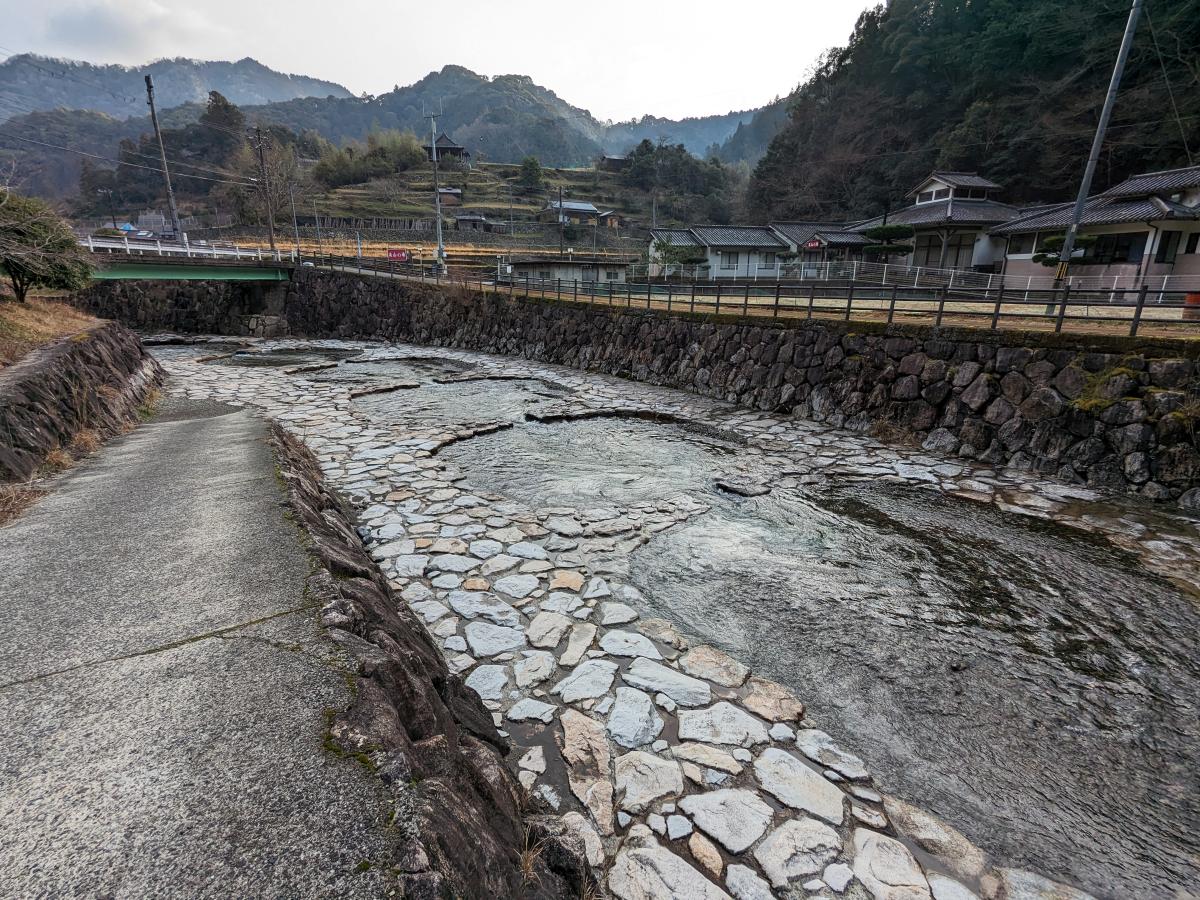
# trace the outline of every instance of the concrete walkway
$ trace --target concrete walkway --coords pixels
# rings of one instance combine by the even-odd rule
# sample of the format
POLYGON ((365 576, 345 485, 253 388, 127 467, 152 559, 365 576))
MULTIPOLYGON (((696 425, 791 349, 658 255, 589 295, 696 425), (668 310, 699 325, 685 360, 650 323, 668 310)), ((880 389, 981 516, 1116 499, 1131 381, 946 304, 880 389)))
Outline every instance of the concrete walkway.
POLYGON ((0 896, 374 897, 384 895, 380 867, 387 848, 382 798, 375 778, 354 762, 323 751, 324 709, 348 704, 343 658, 321 631, 303 593, 309 564, 294 527, 286 521, 264 425, 252 416, 213 404, 179 403, 64 477, 38 506, 0 532, 0 716, 0 896))

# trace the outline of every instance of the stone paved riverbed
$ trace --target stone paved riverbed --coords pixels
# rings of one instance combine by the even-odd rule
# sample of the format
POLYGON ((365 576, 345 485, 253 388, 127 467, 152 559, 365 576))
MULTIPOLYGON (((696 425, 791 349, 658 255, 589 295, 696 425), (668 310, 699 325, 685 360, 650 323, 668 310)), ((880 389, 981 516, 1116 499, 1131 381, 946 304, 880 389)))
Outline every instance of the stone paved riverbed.
MULTIPOLYGON (((1195 880, 1195 847, 1154 845, 1195 839, 1195 765, 1168 769, 1160 782, 1177 795, 1139 798, 1142 804, 1165 805, 1176 829, 1148 830, 1136 797, 1104 821, 1131 823, 1124 834, 1070 834, 1076 822, 1047 825, 1050 842, 1085 844, 1079 865, 1043 866, 1054 854, 992 838, 983 808, 954 821, 998 851, 992 859, 955 830, 918 810, 926 786, 948 814, 965 811, 939 794, 920 746, 899 754, 857 742, 887 729, 856 733, 830 703, 808 713, 804 685, 820 675, 844 684, 857 667, 854 645, 816 648, 801 681, 773 658, 768 642, 813 641, 796 632, 786 603, 771 611, 781 625, 739 640, 719 617, 722 597, 688 580, 702 562, 722 559, 694 535, 731 503, 811 504, 811 491, 829 492, 813 512, 866 529, 855 503, 933 531, 965 518, 998 547, 1021 531, 1009 519, 1035 517, 1053 541, 1086 540, 1094 558, 1139 571, 1128 583, 1155 603, 1174 588, 1183 597, 1200 579, 1196 523, 1144 508, 1109 504, 1089 490, 983 469, 881 444, 869 438, 570 370, 451 351, 322 342, 251 347, 264 365, 198 364, 212 347, 161 348, 175 392, 250 406, 306 439, 333 485, 354 501, 373 555, 513 739, 522 782, 582 834, 615 896, 855 896, 859 897, 1084 896, 1009 865, 1016 860, 1104 896, 1181 896, 1195 880), (528 456, 541 431, 565 431, 565 464, 545 470, 531 485, 499 477, 479 462, 528 456), (886 762, 886 784, 876 785, 856 752, 886 762), (923 521, 914 496, 942 513, 923 521), (884 795, 883 787, 911 798, 917 806, 884 795), (605 447, 601 435, 630 436, 605 447), (636 464, 644 450, 656 464, 636 464)), ((1044 822, 1060 789, 1032 773, 1027 793, 998 815, 1044 822)), ((866 681, 849 724, 892 717, 887 698, 866 681)), ((878 575, 881 561, 850 541, 844 575, 855 576, 852 550, 878 575)), ((751 605, 732 591, 719 564, 711 574, 731 605, 751 605)), ((941 614, 937 604, 910 604, 915 622, 941 614)), ((980 717, 1020 716, 1002 701, 980 712, 980 717)), ((762 518, 742 513, 748 550, 762 518)), ((1067 622, 1064 639, 1089 638, 1078 622, 1067 622)), ((1194 607, 1171 612, 1194 631, 1194 607)), ((987 683, 961 701, 986 704, 987 683)), ((898 679, 894 691, 937 692, 898 679)), ((1014 554, 1035 555, 1036 528, 1029 547, 1009 547, 1014 554)), ((957 777, 935 753, 937 776, 957 777)), ((1032 619, 1030 634, 1061 625, 1032 619)), ((1197 683, 1183 658, 1182 688, 1197 683)), ((867 537, 897 530, 874 521, 867 537)), ((914 598, 937 584, 907 585, 914 598)), ((879 545, 885 564, 895 548, 879 545)))

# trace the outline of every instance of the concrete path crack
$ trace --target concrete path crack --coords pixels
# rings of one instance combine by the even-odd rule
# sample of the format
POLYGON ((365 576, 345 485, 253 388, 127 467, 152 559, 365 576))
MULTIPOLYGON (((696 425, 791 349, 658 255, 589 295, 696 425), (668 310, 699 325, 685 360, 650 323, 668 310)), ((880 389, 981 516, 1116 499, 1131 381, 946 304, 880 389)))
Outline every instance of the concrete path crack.
POLYGON ((93 660, 49 672, 41 673, 25 678, 0 684, 0 691, 84 669, 156 654, 173 650, 200 641, 224 637, 237 631, 314 608, 312 604, 306 604, 298 607, 204 633, 193 635, 155 647, 101 659, 93 660))

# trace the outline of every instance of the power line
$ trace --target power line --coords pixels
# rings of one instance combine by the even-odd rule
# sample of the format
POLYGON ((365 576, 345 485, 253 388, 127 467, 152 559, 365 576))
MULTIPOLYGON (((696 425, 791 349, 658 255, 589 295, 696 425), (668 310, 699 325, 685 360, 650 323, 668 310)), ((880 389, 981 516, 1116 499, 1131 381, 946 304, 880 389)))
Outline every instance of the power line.
POLYGON ((1158 43, 1149 5, 1148 4, 1145 11, 1154 50, 1157 56, 1176 123, 1179 130, 1188 164, 1191 165, 1193 158, 1190 149, 1186 131, 1182 123, 1166 67, 1165 62, 1158 43))
MULTIPOLYGON (((73 153, 81 156, 112 163, 155 172, 161 174, 161 168, 143 165, 100 155, 64 146, 41 141, 16 135, 0 133, 0 139, 8 139, 15 140, 61 151, 73 153)), ((246 181, 233 181, 183 173, 176 173, 178 177, 182 177, 242 187, 257 187, 256 182, 246 181)))

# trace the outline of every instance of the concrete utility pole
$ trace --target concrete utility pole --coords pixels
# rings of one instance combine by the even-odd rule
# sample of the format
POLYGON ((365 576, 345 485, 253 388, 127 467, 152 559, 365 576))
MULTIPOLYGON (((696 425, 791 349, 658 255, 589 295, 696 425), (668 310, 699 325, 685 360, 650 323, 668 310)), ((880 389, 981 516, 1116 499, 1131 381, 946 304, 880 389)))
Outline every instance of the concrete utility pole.
POLYGON ((276 252, 276 245, 274 225, 274 212, 270 192, 270 186, 268 181, 265 157, 265 150, 262 133, 261 126, 255 126, 255 140, 259 162, 260 182, 267 210, 267 221, 269 232, 269 239, 271 250, 276 252))
POLYGON ((294 194, 294 183, 289 180, 288 188, 292 214, 295 246, 298 261, 301 257, 301 248, 294 194))
POLYGON ((183 236, 174 194, 170 179, 161 131, 157 117, 154 99, 154 90, 152 76, 147 73, 145 80, 152 123, 160 151, 162 170, 169 210, 176 241, 183 241, 183 236))
POLYGON ((439 272, 443 271, 445 254, 442 226, 442 210, 440 196, 437 144, 437 114, 431 113, 427 115, 431 122, 431 156, 433 168, 433 182, 435 197, 435 223, 437 247, 436 253, 435 270, 439 272))
POLYGON ((1079 226, 1117 94, 1137 26, 1143 4, 1142 0, 1133 0, 1132 5, 1088 159, 1083 177, 1073 210, 1072 219, 1065 236, 1056 273, 1056 281, 1067 277, 1070 259, 1074 249, 1079 226))

